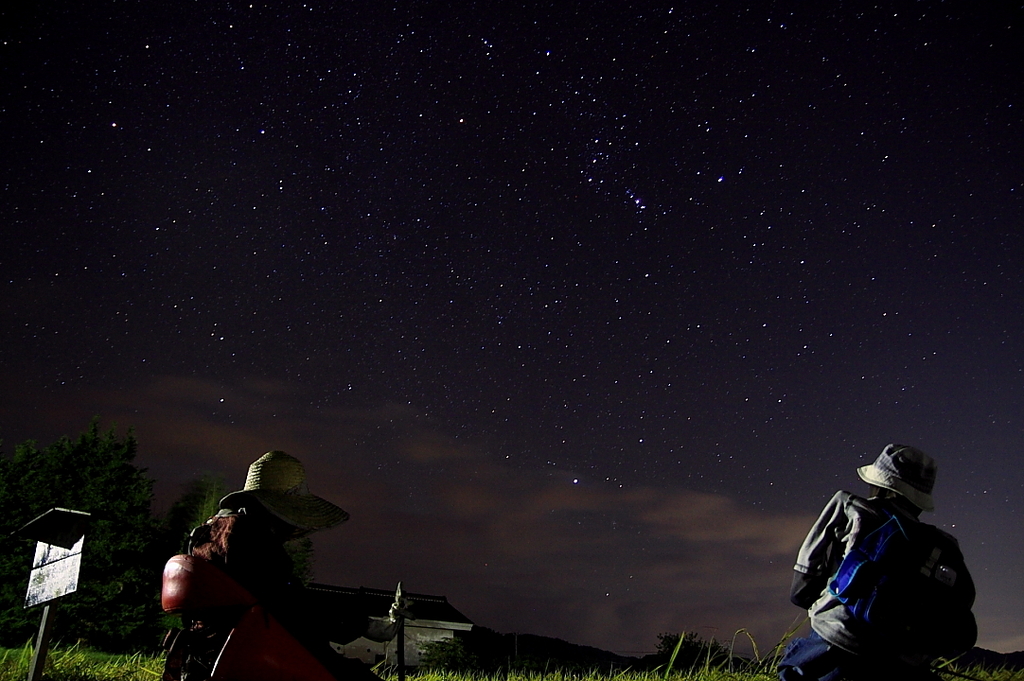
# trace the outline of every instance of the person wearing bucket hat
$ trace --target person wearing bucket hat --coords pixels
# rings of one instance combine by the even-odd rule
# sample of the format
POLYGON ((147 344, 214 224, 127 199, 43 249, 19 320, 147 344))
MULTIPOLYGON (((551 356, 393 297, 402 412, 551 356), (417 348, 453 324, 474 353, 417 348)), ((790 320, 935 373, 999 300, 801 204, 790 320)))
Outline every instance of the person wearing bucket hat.
POLYGON ((285 544, 316 531, 332 528, 348 520, 350 515, 337 505, 309 491, 303 464, 296 457, 274 449, 250 464, 243 489, 226 494, 220 501, 220 511, 190 534, 188 553, 218 566, 253 594, 267 610, 337 678, 349 681, 380 681, 360 660, 346 658, 334 651, 332 643, 347 643, 361 636, 383 641, 393 639, 396 625, 387 625, 371 619, 368 612, 357 607, 349 612, 324 612, 317 598, 307 590, 298 575, 285 544))
POLYGON ((862 480, 874 488, 872 496, 884 496, 894 499, 894 503, 902 503, 898 500, 908 500, 913 507, 904 504, 905 508, 916 516, 922 511, 934 511, 934 503, 931 494, 935 484, 937 467, 933 459, 923 452, 913 447, 902 445, 890 444, 885 447, 882 452, 872 464, 858 468, 857 473, 862 480), (891 493, 886 495, 882 490, 891 493))
POLYGON ((841 490, 832 497, 810 530, 798 552, 790 594, 793 604, 808 610, 811 628, 810 636, 792 640, 779 663, 780 680, 929 681, 940 679, 929 667, 934 658, 953 656, 971 649, 978 634, 971 610, 975 589, 954 537, 918 520, 922 511, 934 511, 933 491, 938 470, 934 460, 919 449, 906 445, 888 444, 873 463, 857 468, 857 476, 870 487, 866 498, 841 490), (925 611, 942 613, 942 633, 935 635, 893 635, 877 609, 864 614, 869 600, 884 604, 877 584, 903 579, 905 572, 932 575, 933 581, 924 580, 930 593, 950 600, 949 604, 926 602, 919 609, 903 608, 897 618, 904 631, 933 631, 924 625, 902 624, 919 616, 926 620, 925 611), (926 542, 924 551, 932 554, 916 563, 918 552, 912 541, 926 542), (950 588, 927 586, 940 580, 950 588), (857 588, 845 591, 846 584, 855 584, 857 588), (899 546, 915 547, 895 553, 899 546))

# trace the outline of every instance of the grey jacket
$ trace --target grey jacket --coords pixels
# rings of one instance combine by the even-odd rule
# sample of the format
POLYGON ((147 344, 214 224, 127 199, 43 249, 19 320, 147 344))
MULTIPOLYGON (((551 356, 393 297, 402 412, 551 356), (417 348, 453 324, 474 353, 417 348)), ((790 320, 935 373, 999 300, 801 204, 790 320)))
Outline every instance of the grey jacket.
MULTIPOLYGON (((885 645, 870 628, 853 616, 846 607, 828 592, 828 584, 846 553, 852 548, 862 531, 870 531, 881 523, 885 510, 910 519, 916 518, 913 512, 904 506, 901 499, 874 499, 870 501, 845 491, 839 491, 830 500, 810 530, 798 553, 790 599, 798 606, 808 609, 812 629, 827 642, 851 653, 860 655, 887 653, 885 645)), ((901 651, 900 657, 913 664, 928 662, 926 656, 910 651, 901 651)))

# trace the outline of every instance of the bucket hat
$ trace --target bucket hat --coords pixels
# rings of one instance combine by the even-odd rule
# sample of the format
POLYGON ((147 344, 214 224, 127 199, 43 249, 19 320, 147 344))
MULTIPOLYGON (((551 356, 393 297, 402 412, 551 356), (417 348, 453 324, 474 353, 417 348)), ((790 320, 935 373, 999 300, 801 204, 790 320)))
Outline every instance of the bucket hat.
POLYGON ((857 469, 858 476, 868 484, 893 491, 900 494, 924 511, 934 511, 934 505, 931 493, 936 479, 937 465, 931 457, 914 447, 898 444, 888 444, 872 464, 857 469))
POLYGON ((282 451, 275 450, 267 453, 250 465, 243 489, 227 495, 219 501, 222 508, 235 509, 244 504, 245 498, 255 498, 271 513, 291 525, 307 532, 332 527, 348 520, 349 514, 338 506, 309 492, 303 464, 296 458, 282 451))

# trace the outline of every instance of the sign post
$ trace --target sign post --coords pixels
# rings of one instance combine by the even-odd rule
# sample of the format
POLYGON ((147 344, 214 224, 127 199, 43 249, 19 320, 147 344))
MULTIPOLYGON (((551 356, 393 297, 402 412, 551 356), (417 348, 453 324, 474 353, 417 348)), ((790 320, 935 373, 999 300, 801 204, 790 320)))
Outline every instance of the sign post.
POLYGON ((395 599, 389 610, 389 621, 397 625, 394 640, 396 644, 396 662, 398 670, 398 681, 406 681, 405 652, 405 623, 406 619, 413 618, 408 610, 409 602, 403 595, 402 582, 399 582, 395 592, 395 599))
POLYGON ((398 675, 399 681, 406 681, 405 641, 405 621, 403 617, 398 624, 398 629, 396 637, 398 644, 396 651, 397 655, 398 675))
POLYGON ((44 607, 43 614, 28 672, 28 681, 38 681, 41 677, 46 658, 48 651, 50 635, 57 604, 55 602, 47 603, 44 607))
POLYGON ((25 599, 25 608, 45 603, 43 614, 29 670, 28 681, 37 681, 41 677, 48 649, 51 629, 56 610, 55 599, 77 590, 85 532, 90 514, 81 511, 59 508, 53 508, 22 527, 17 534, 23 537, 38 540, 25 599))

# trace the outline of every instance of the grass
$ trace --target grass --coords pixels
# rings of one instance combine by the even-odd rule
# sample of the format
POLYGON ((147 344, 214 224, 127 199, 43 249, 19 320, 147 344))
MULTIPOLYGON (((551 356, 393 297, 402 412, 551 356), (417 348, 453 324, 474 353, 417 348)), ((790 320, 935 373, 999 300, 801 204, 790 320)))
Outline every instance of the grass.
MULTIPOLYGON (((537 673, 512 673, 483 674, 426 671, 408 675, 409 681, 598 681, 662 681, 665 677, 663 671, 640 672, 624 671, 609 676, 606 672, 596 672, 589 674, 576 674, 559 672, 537 673)), ((699 669, 686 673, 672 672, 669 679, 681 681, 776 681, 776 674, 757 674, 745 672, 732 672, 712 668, 710 669, 699 669)), ((396 675, 385 675, 385 681, 395 681, 396 675)))
MULTIPOLYGON (((649 671, 634 671, 575 673, 555 671, 545 673, 533 672, 501 672, 493 674, 433 671, 426 671, 408 674, 409 681, 775 681, 776 648, 761 658, 757 658, 755 649, 755 659, 735 665, 733 669, 713 667, 709 661, 689 671, 674 669, 669 665, 664 669, 649 671)), ((162 675, 163 656, 133 655, 113 655, 96 652, 77 646, 53 648, 48 656, 43 676, 44 681, 158 681, 162 675)), ((16 649, 0 649, 0 681, 22 681, 26 679, 32 652, 31 645, 16 649)), ((972 668, 967 670, 952 668, 955 672, 980 681, 1024 681, 1024 672, 972 668)), ((397 681, 395 670, 378 668, 377 673, 386 681, 397 681)), ((944 679, 964 678, 951 674, 942 674, 944 679)))
MULTIPOLYGON (((163 656, 131 655, 114 655, 93 651, 77 646, 52 648, 49 652, 43 672, 42 681, 157 681, 162 677, 163 656)), ((32 656, 32 646, 28 644, 18 649, 0 649, 0 681, 25 681, 32 656)))

